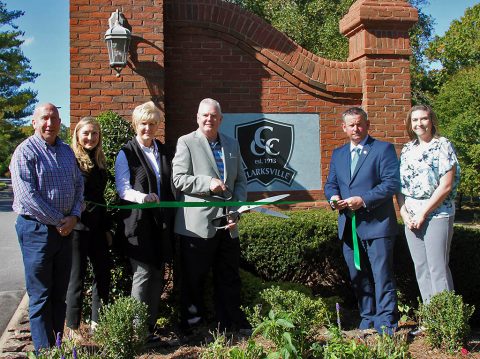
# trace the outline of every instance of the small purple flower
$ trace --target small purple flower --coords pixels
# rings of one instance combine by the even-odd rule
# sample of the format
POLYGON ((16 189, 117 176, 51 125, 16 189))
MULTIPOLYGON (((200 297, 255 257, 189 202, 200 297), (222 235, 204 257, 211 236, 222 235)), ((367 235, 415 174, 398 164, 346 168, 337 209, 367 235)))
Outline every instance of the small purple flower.
POLYGON ((57 348, 61 348, 62 340, 61 334, 62 333, 58 332, 56 338, 56 344, 57 348))
POLYGON ((73 347, 72 352, 73 359, 77 359, 77 352, 75 347, 73 347))
POLYGON ((341 328, 340 311, 340 305, 337 301, 336 306, 337 322, 338 327, 341 332, 341 328))

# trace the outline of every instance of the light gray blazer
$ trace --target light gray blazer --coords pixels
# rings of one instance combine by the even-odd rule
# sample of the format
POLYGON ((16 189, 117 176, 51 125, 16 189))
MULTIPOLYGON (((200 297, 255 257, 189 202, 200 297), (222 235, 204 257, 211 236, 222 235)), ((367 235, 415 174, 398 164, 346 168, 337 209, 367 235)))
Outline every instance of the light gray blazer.
MULTIPOLYGON (((210 182, 212 178, 220 178, 219 172, 210 145, 202 132, 198 128, 197 130, 178 139, 175 156, 172 162, 173 173, 172 177, 173 185, 179 195, 177 197, 180 201, 197 202, 220 201, 210 195, 210 182)), ((175 233, 186 236, 206 238, 212 238, 217 231, 210 223, 211 219, 223 214, 223 207, 185 207, 178 209, 175 220, 175 233)), ((245 201, 247 197, 247 182, 243 167, 238 141, 219 132, 225 165, 224 182, 233 194, 232 201, 245 201)), ((232 238, 238 237, 238 229, 236 228, 230 232, 232 238)))

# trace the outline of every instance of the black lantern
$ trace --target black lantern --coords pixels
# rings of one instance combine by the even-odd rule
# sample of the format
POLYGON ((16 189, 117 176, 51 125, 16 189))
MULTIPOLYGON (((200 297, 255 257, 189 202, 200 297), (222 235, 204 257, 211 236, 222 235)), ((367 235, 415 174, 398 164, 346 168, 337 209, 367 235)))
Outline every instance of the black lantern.
POLYGON ((131 31, 123 26, 124 22, 123 14, 117 9, 115 13, 114 11, 109 19, 109 28, 105 34, 105 40, 107 44, 110 65, 117 73, 116 77, 120 76, 121 69, 127 65, 127 58, 131 36, 131 31))

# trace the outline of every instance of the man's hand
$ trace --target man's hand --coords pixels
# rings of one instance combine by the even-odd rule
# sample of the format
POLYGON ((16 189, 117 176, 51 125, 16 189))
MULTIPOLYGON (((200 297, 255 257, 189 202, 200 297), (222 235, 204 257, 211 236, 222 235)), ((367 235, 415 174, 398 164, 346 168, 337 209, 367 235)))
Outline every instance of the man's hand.
POLYGON ((331 197, 329 202, 332 208, 337 210, 341 210, 347 207, 347 205, 345 201, 341 199, 341 197, 337 195, 335 195, 331 197))
POLYGON ((226 192, 227 188, 225 184, 221 180, 216 178, 212 178, 210 184, 210 191, 213 193, 218 194, 222 194, 225 190, 226 192))
MULTIPOLYGON (((229 216, 227 217, 228 221, 228 225, 225 228, 229 230, 232 230, 236 227, 240 217, 238 216, 240 215, 235 215, 237 216, 229 216)), ((230 211, 230 213, 235 213, 231 211, 230 211)))
POLYGON ((63 237, 69 236, 76 224, 78 220, 78 217, 74 216, 66 216, 61 220, 59 225, 57 226, 57 230, 61 236, 65 236, 63 237))
POLYGON ((352 211, 356 211, 358 209, 363 207, 364 206, 364 202, 362 198, 359 196, 355 196, 345 199, 346 205, 347 208, 352 211))
POLYGON ((159 202, 159 198, 157 194, 155 193, 150 193, 146 195, 143 200, 143 203, 155 202, 159 202))

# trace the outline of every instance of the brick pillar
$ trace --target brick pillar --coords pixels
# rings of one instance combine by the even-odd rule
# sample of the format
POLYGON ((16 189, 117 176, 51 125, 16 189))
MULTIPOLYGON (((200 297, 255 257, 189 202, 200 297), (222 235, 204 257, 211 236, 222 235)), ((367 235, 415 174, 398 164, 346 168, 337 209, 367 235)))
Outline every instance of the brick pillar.
POLYGON ((383 137, 387 140, 397 144, 397 150, 407 139, 404 124, 404 120, 411 105, 410 66, 409 56, 412 52, 410 47, 408 31, 418 20, 418 12, 405 0, 358 0, 351 7, 346 15, 340 22, 340 30, 349 40, 349 56, 348 61, 359 63, 363 95, 362 106, 368 113, 371 124, 371 132, 373 136, 383 137))

